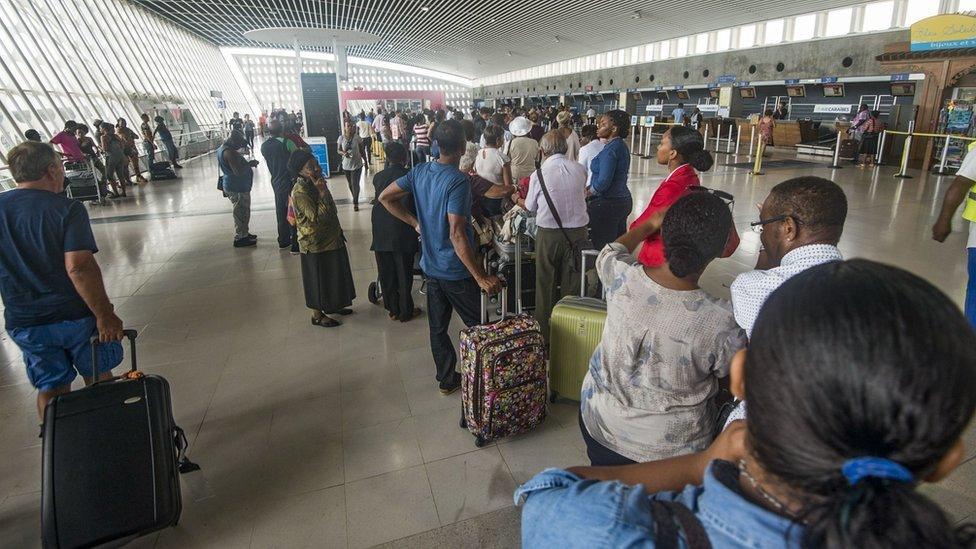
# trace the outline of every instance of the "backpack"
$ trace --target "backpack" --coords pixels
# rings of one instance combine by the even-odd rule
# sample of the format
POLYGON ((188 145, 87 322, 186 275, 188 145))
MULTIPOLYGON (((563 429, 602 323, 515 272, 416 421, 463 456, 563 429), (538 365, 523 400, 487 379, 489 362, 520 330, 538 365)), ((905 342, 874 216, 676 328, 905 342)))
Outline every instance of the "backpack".
POLYGON ((695 516, 685 505, 675 502, 651 500, 651 513, 655 528, 654 539, 655 547, 662 549, 676 549, 680 548, 679 537, 679 528, 684 534, 687 549, 711 549, 711 544, 701 522, 695 516))

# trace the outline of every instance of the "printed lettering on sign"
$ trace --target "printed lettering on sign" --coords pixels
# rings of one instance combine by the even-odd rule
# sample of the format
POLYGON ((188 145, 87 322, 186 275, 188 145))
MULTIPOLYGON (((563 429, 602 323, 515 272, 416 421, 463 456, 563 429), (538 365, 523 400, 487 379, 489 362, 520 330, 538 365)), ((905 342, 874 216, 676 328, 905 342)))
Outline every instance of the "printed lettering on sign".
POLYGON ((851 111, 855 105, 843 104, 815 104, 813 113, 818 114, 850 114, 851 111))

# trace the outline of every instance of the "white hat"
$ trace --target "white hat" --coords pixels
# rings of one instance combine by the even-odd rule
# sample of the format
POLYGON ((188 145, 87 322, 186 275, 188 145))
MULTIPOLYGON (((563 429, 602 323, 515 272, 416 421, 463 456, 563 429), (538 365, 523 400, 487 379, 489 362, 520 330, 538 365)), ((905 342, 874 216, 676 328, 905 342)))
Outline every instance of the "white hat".
POLYGON ((515 136, 524 136, 528 134, 532 127, 532 123, 525 116, 519 116, 512 120, 509 125, 509 131, 515 136))

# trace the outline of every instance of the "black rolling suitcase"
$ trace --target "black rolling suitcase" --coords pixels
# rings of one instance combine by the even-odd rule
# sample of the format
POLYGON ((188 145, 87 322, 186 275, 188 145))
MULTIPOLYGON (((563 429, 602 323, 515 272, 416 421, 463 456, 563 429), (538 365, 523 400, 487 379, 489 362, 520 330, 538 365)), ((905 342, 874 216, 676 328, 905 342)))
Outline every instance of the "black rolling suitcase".
MULTIPOLYGON (((135 330, 125 330, 130 342, 131 370, 120 377, 60 396, 51 401, 45 409, 43 431, 42 515, 42 538, 44 548, 68 548, 123 544, 140 536, 178 524, 182 508, 179 473, 197 468, 185 458, 186 438, 173 419, 168 381, 159 376, 145 375, 136 370, 135 330)), ((93 343, 93 363, 97 364, 97 343, 93 343)))
POLYGON ((168 161, 161 161, 159 162, 152 162, 150 166, 150 177, 152 181, 174 179, 178 177, 168 161))

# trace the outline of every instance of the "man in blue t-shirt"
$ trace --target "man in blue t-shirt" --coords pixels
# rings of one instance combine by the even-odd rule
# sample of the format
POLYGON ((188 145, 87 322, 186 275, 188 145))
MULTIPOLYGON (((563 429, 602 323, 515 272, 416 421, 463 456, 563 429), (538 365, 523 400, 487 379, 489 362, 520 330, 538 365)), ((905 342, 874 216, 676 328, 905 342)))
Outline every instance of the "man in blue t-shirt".
POLYGON ((464 323, 469 327, 481 323, 481 290, 493 295, 501 290, 501 281, 495 276, 486 274, 476 253, 471 224, 471 195, 470 180, 457 168, 466 146, 464 130, 458 120, 448 120, 438 124, 434 138, 439 145, 440 155, 437 161, 420 164, 394 184, 387 187, 379 197, 380 202, 394 215, 417 230, 421 234, 422 252, 421 267, 427 278, 427 301, 431 348, 436 367, 436 378, 443 394, 449 394, 460 388, 460 376, 455 369, 457 358, 453 342, 448 334, 452 311, 456 310, 464 323), (415 217, 400 201, 408 195, 412 195, 417 213, 415 217))
POLYGON ((49 144, 27 142, 14 147, 7 155, 9 168, 18 188, 0 194, 0 292, 5 308, 5 327, 11 338, 21 349, 29 380, 38 391, 37 404, 41 419, 48 400, 68 391, 78 372, 88 385, 94 379, 90 338, 97 333, 103 344, 99 350, 98 379, 111 377, 111 369, 122 361, 122 323, 106 293, 99 267, 94 257, 97 249, 87 213, 82 203, 63 197, 64 173, 60 158, 49 144))

